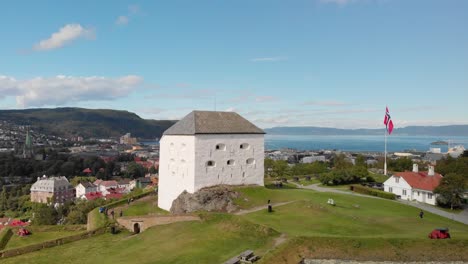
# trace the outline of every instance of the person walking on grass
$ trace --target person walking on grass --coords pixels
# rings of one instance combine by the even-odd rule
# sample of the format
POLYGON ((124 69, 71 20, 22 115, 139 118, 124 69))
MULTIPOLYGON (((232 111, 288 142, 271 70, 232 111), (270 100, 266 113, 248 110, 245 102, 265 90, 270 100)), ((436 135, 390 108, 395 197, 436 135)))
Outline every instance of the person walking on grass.
POLYGON ((422 209, 419 214, 419 216, 422 220, 424 216, 424 213, 422 209))

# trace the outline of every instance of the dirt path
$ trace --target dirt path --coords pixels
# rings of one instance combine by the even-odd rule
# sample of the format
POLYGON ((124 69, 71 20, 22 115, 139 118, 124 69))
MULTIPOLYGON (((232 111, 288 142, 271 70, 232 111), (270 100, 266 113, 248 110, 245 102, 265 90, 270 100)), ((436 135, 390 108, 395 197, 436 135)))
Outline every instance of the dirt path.
MULTIPOLYGON (((268 210, 267 205, 262 205, 264 206, 259 206, 245 210, 243 210, 241 209, 240 211, 233 213, 236 215, 242 215, 262 210, 268 210)), ((286 202, 278 203, 271 204, 273 208, 276 207, 288 204, 295 202, 296 201, 290 201, 286 202)))

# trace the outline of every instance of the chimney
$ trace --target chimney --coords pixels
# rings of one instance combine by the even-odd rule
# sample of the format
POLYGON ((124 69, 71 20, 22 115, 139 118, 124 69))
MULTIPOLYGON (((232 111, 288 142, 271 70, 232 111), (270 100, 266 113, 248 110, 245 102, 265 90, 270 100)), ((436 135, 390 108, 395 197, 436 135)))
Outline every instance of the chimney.
POLYGON ((430 165, 429 164, 428 171, 428 176, 434 176, 435 174, 434 170, 434 166, 430 165))
POLYGON ((418 168, 418 164, 413 164, 413 172, 418 173, 419 172, 418 168))

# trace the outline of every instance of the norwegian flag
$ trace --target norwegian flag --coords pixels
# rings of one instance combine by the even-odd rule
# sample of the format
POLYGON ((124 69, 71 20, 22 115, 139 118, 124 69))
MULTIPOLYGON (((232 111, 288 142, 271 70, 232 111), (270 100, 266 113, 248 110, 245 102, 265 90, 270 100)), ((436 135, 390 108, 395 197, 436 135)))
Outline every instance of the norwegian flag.
POLYGON ((391 134, 393 130, 393 128, 394 126, 389 113, 388 107, 386 107, 386 111, 384 119, 384 123, 386 126, 386 127, 388 134, 391 134))

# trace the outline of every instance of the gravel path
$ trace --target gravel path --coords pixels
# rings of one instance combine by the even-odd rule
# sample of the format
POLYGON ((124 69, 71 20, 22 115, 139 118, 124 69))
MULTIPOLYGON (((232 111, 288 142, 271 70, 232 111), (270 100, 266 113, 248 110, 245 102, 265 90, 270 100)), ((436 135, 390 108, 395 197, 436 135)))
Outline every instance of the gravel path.
MULTIPOLYGON (((457 214, 447 212, 439 209, 430 205, 424 204, 422 203, 403 200, 398 200, 394 201, 411 206, 416 207, 425 211, 447 218, 451 219, 455 221, 463 223, 468 225, 468 207, 465 207, 464 211, 457 214)), ((310 189, 319 192, 325 192, 334 193, 364 197, 378 199, 383 199, 381 198, 372 196, 364 195, 356 193, 333 189, 334 188, 328 188, 320 187, 318 183, 316 184, 306 186, 302 186, 298 184, 296 184, 299 188, 310 189)))
MULTIPOLYGON (((240 211, 233 213, 236 215, 242 215, 262 210, 266 210, 268 209, 267 205, 262 205, 264 206, 259 206, 245 210, 243 210, 241 209, 240 211)), ((276 207, 288 204, 295 202, 296 201, 287 201, 289 202, 275 203, 271 204, 274 210, 275 206, 276 207)))

